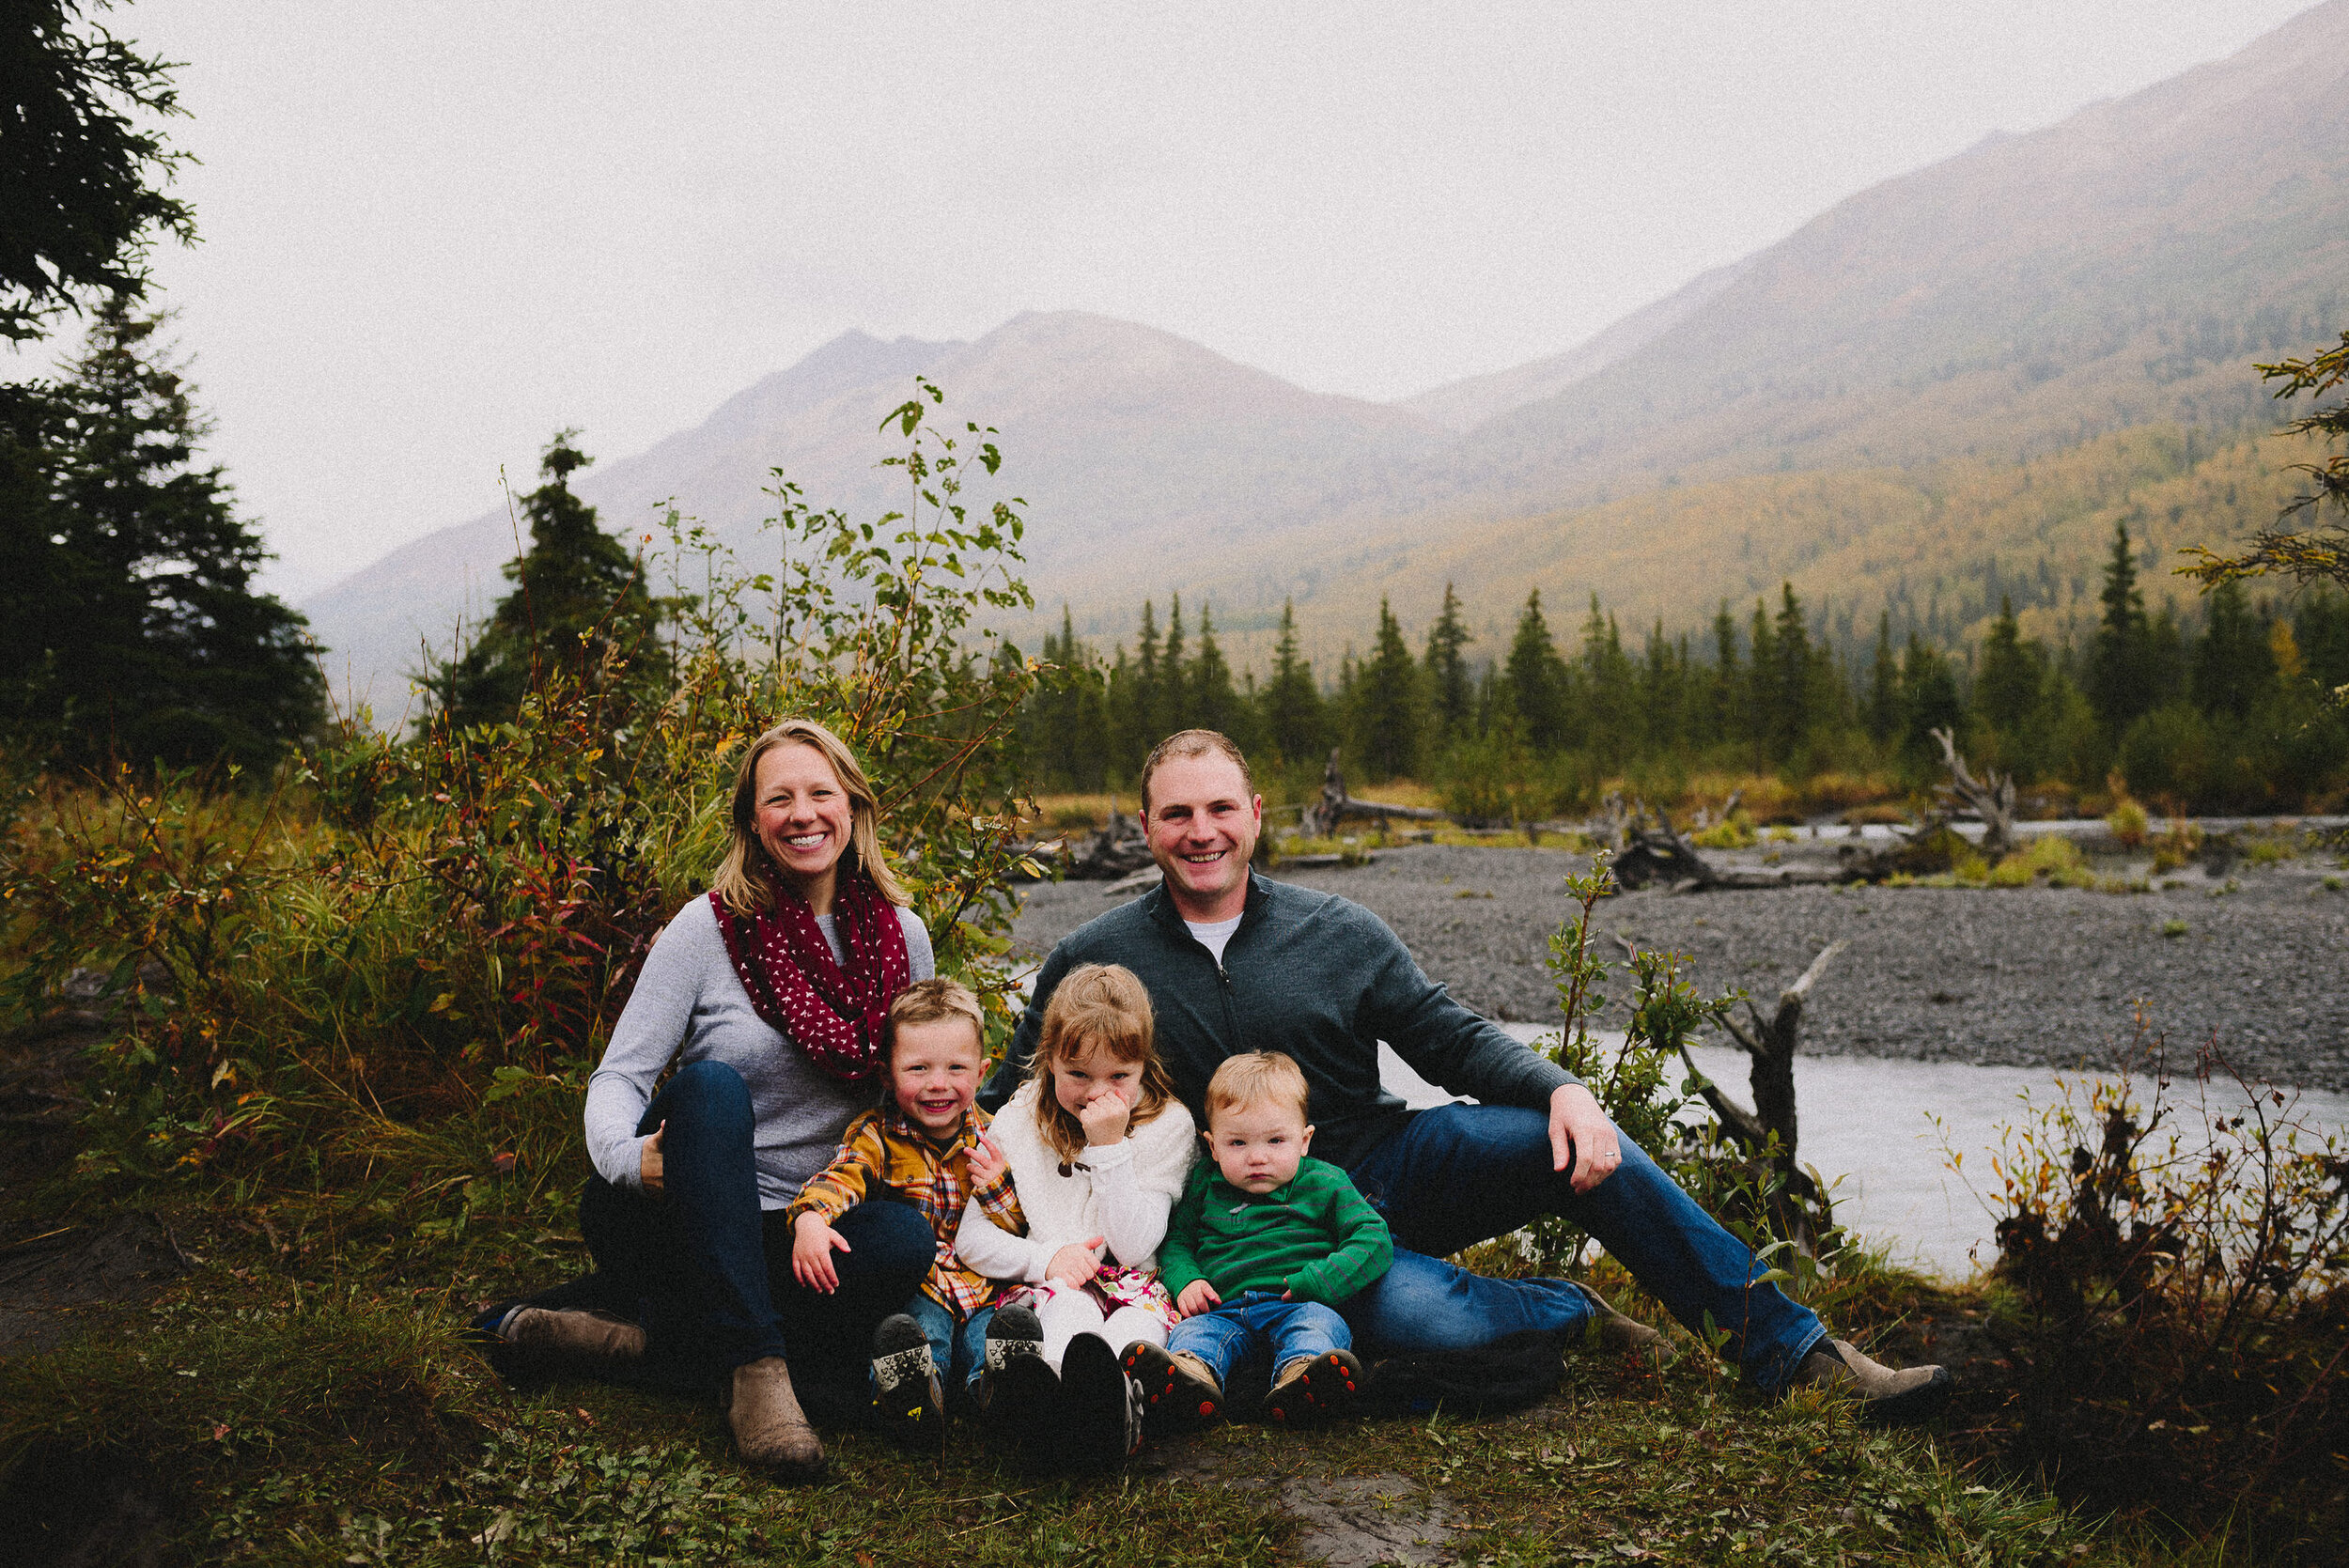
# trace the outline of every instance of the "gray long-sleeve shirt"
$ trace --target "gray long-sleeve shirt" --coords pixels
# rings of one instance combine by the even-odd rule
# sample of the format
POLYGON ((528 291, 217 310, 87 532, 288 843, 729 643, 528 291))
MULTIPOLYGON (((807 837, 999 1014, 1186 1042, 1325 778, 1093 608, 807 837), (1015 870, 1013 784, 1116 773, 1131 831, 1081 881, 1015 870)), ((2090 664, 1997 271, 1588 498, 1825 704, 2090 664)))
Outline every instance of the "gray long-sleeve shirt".
MULTIPOLYGON (((641 1186, 642 1139, 635 1130, 673 1054, 681 1065, 710 1059, 735 1067, 750 1091, 754 1121, 754 1154, 762 1210, 786 1208, 806 1180, 826 1166, 849 1119, 877 1103, 874 1086, 846 1084, 812 1065, 795 1044, 758 1017, 733 967, 708 899, 697 895, 678 913, 655 942, 588 1088, 583 1124, 588 1152, 598 1172, 609 1183, 633 1188, 641 1186)), ((936 969, 926 925, 910 909, 899 908, 913 980, 930 979, 936 969)), ((837 956, 844 952, 829 917, 818 922, 837 956)))
POLYGON ((1577 1079, 1460 1004, 1422 970, 1401 940, 1375 914, 1347 899, 1252 875, 1244 915, 1219 959, 1187 929, 1162 885, 1064 937, 1043 964, 1009 1053, 979 1098, 991 1111, 1009 1098, 1039 1038, 1041 1018, 1054 990, 1074 965, 1090 962, 1124 964, 1152 995, 1157 1048, 1181 1097, 1205 1125, 1205 1089, 1217 1065, 1235 1052, 1269 1048, 1292 1055, 1309 1082, 1315 1156, 1346 1169, 1402 1126, 1410 1114, 1402 1101, 1380 1088, 1376 1047, 1382 1039, 1428 1081, 1489 1104, 1546 1109, 1552 1091, 1577 1079))

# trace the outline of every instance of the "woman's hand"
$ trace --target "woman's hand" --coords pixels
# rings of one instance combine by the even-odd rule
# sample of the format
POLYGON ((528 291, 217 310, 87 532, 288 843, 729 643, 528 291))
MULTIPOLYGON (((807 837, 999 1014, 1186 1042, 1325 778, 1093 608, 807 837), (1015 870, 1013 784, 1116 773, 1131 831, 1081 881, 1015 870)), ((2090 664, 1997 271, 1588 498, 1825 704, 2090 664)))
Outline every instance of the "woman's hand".
POLYGON ((1116 1144, 1125 1139, 1131 1115, 1131 1107, 1123 1096, 1105 1083, 1076 1113, 1085 1133, 1088 1146, 1108 1146, 1116 1144))
POLYGON ((1179 1315, 1184 1318, 1200 1315, 1221 1304, 1219 1293, 1205 1279, 1195 1280, 1186 1286, 1176 1298, 1176 1308, 1179 1315))
POLYGON ((1007 1160, 987 1134, 982 1133, 968 1155, 968 1169, 974 1186, 989 1186, 1000 1180, 1007 1170, 1007 1160))
POLYGON ((640 1176, 643 1192, 650 1196, 661 1196, 663 1189, 664 1164, 661 1150, 661 1141, 665 1127, 665 1119, 652 1134, 645 1138, 641 1145, 640 1159, 640 1176))
POLYGON ((1047 1278, 1073 1288, 1081 1288, 1091 1281, 1099 1270, 1097 1250, 1104 1245, 1105 1237, 1097 1235, 1084 1242, 1068 1244, 1056 1250, 1047 1267, 1047 1278))
POLYGON ((832 1294, 839 1286, 838 1275, 832 1257, 832 1250, 845 1252, 852 1250, 848 1241, 820 1216, 807 1211, 795 1219, 792 1263, 794 1275, 802 1285, 823 1294, 832 1294))

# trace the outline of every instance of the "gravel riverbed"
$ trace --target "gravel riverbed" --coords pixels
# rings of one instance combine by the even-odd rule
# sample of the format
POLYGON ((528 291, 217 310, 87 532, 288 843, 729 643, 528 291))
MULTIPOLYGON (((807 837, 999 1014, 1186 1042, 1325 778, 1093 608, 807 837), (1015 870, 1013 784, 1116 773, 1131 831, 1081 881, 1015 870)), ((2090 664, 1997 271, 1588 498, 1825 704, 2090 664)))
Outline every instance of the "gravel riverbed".
MULTIPOLYGON (((2246 1075, 2307 1087, 2349 1091, 2349 893, 2324 885, 2340 875, 2336 854, 2312 854, 2263 867, 2239 862, 2222 876, 2192 867, 2149 893, 1818 886, 1676 895, 1656 890, 1616 896, 1599 906, 1598 930, 1691 955, 1701 989, 1744 988, 1767 1007, 1829 941, 1850 942, 1814 989, 1802 1031, 1806 1053, 2032 1066, 2111 1065, 2136 1037, 2138 1011, 2175 1056, 2215 1038, 2246 1075)), ((1426 970, 1470 1007, 1498 1020, 1545 1022, 1557 1015, 1544 957, 1568 906, 1562 878, 1588 863, 1568 850, 1415 846, 1380 851, 1367 867, 1287 870, 1276 876, 1356 899, 1389 922, 1426 970)), ((1097 882, 1032 888, 1015 929, 1020 946, 1037 958, 1061 936, 1113 906, 1097 882)), ((1601 1022, 1621 1027, 1620 1004, 1601 1022)))

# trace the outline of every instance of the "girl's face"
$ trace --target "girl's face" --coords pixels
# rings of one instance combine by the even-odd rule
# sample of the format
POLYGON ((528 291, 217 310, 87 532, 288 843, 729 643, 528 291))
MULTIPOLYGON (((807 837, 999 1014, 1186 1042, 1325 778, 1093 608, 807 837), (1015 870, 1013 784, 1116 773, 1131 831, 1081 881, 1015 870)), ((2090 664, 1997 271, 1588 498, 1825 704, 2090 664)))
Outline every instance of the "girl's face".
POLYGON ((1141 1096, 1142 1063, 1117 1060, 1105 1047, 1081 1041, 1054 1060, 1051 1072, 1055 1094, 1060 1106, 1073 1116, 1101 1094, 1114 1094, 1130 1108, 1141 1096))

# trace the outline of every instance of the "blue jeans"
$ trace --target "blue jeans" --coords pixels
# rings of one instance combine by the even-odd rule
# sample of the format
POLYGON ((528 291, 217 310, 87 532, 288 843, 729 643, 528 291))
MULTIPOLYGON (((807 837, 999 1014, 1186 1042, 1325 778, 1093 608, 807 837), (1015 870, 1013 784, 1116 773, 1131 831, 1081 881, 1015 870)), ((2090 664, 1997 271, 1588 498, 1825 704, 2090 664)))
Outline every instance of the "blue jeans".
POLYGON ((834 1255, 840 1289, 829 1296, 800 1285, 791 1270, 791 1234, 781 1210, 762 1213, 754 1168, 752 1100, 738 1071, 708 1060, 683 1066, 648 1106, 637 1127, 641 1136, 665 1124, 662 1194, 657 1198, 591 1178, 582 1201, 582 1226, 597 1272, 533 1298, 539 1306, 599 1306, 639 1321, 646 1330, 646 1379, 657 1385, 700 1390, 721 1383, 736 1367, 765 1357, 787 1357, 800 1381, 832 1386, 862 1405, 875 1327, 916 1292, 936 1256, 930 1223, 911 1205, 883 1201, 858 1203, 833 1222, 852 1250, 834 1255))
POLYGON ((995 1312, 991 1307, 979 1309, 958 1325, 951 1312, 926 1294, 917 1293, 903 1311, 916 1321, 926 1336, 942 1389, 951 1405, 962 1406, 972 1402, 986 1364, 986 1334, 995 1312))
POLYGON ((1579 1331, 1595 1308, 1578 1288, 1561 1280, 1488 1280, 1438 1261, 1473 1243, 1504 1235, 1545 1215, 1559 1215, 1589 1233, 1684 1325, 1700 1333, 1707 1319, 1731 1335, 1727 1349, 1750 1381, 1766 1391, 1779 1391, 1827 1333, 1816 1316, 1770 1283, 1754 1281, 1766 1266, 1626 1138, 1617 1172, 1585 1195, 1573 1192, 1567 1172, 1553 1171, 1546 1114, 1516 1108, 1454 1105, 1424 1110, 1355 1163, 1351 1173, 1358 1188, 1390 1222, 1398 1249, 1387 1275, 1344 1304, 1346 1317, 1364 1343, 1384 1351, 1468 1347, 1526 1327, 1579 1331))
POLYGON ((1171 1329, 1167 1349, 1193 1354, 1213 1370, 1220 1384, 1228 1386, 1234 1368, 1268 1345, 1273 1374, 1292 1361, 1351 1347, 1354 1339, 1345 1317, 1332 1308, 1315 1302, 1283 1300, 1279 1290, 1253 1289, 1205 1314, 1183 1319, 1171 1329))

